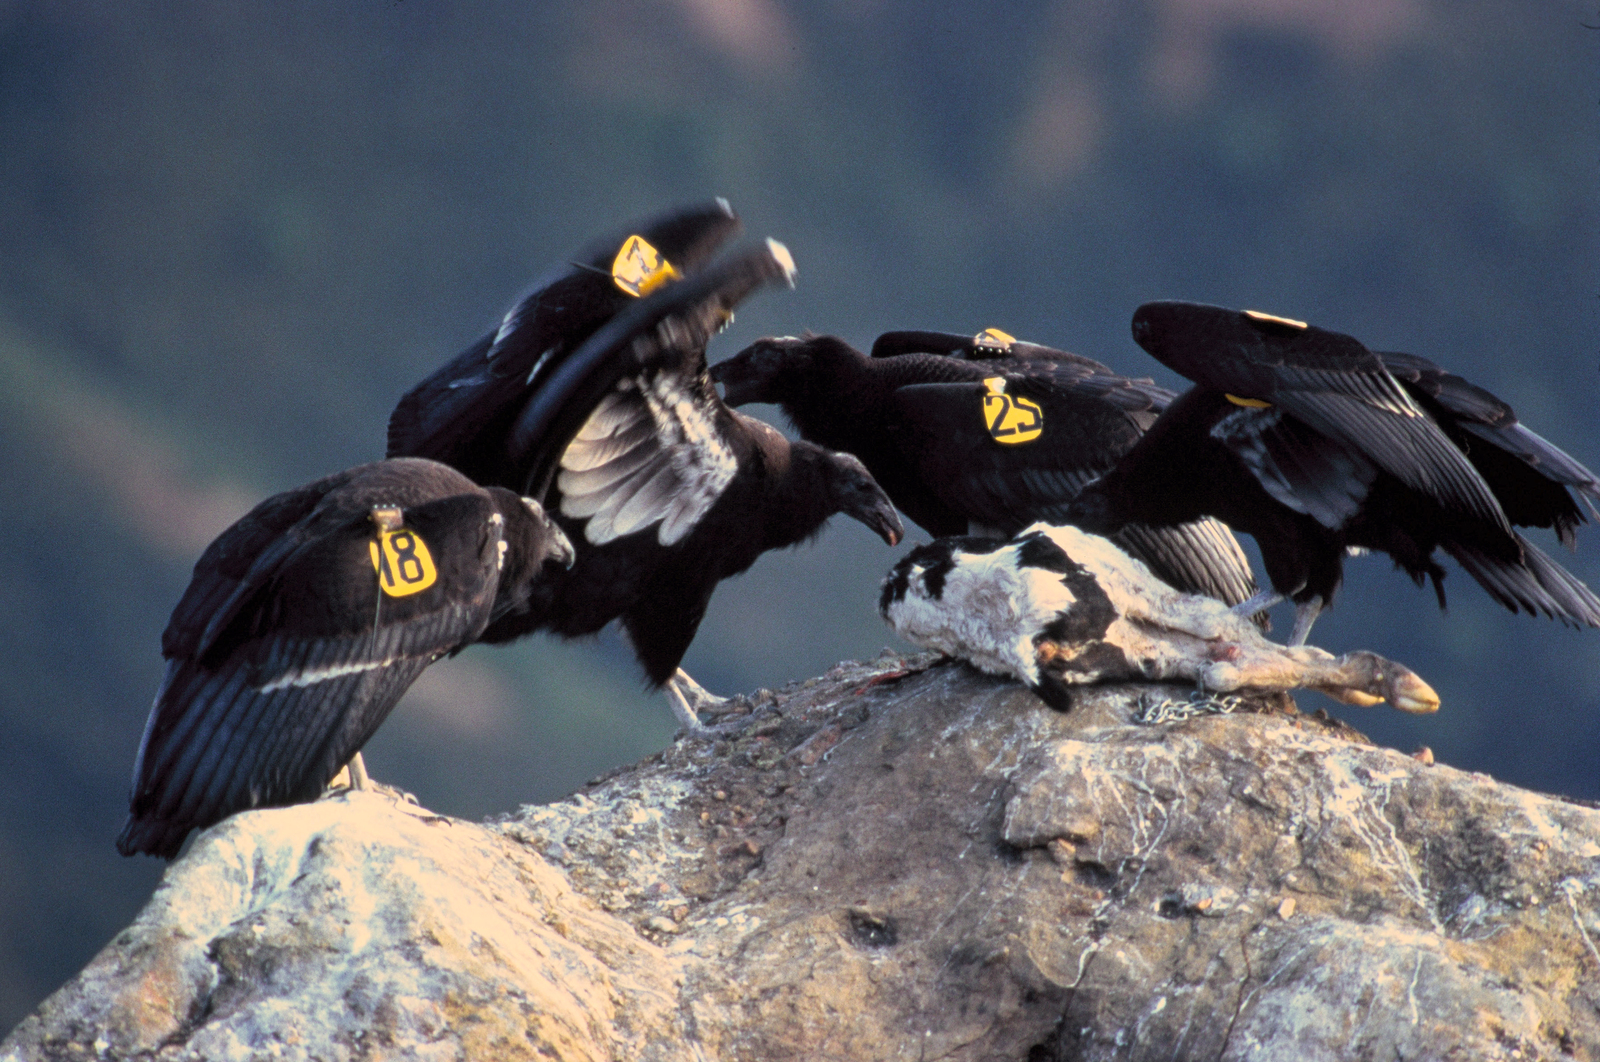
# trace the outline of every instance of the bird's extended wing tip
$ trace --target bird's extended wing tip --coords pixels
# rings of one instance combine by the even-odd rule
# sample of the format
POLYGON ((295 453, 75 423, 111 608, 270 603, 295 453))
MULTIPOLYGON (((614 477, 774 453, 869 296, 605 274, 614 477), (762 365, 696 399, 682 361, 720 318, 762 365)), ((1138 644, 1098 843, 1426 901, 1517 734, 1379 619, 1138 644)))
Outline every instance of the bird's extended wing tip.
POLYGON ((768 251, 783 273, 783 278, 790 288, 794 287, 794 279, 797 273, 797 269, 792 254, 784 244, 770 237, 765 241, 768 251))

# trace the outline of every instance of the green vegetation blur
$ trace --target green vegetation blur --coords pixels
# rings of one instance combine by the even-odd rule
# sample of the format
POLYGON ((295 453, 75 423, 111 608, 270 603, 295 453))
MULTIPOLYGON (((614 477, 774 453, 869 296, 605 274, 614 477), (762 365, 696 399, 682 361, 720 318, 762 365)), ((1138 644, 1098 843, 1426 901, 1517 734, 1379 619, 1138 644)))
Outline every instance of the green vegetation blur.
MULTIPOLYGON (((1059 0, 915 5, 876 0, 595 0, 577 5, 414 0, 79 4, 0 0, 0 693, 0 1030, 9 1029, 133 916, 159 879, 161 865, 114 854, 133 756, 161 670, 159 635, 202 547, 260 497, 383 454, 387 412, 403 391, 490 326, 533 277, 603 229, 678 201, 724 194, 756 235, 785 240, 800 265, 797 291, 762 293, 711 351, 715 361, 762 334, 837 333, 863 346, 887 328, 1001 329, 1177 383, 1130 341, 1130 312, 1150 298, 1185 298, 1281 313, 1435 359, 1505 397, 1538 432, 1600 468, 1597 178, 1600 174, 1600 14, 1592 0, 1355 0, 1333 5, 1290 0, 1059 0)), ((1450 611, 1373 558, 1351 561, 1345 594, 1314 634, 1329 649, 1371 648, 1411 665, 1440 691, 1444 709, 1428 719, 1325 705, 1381 741, 1537 789, 1600 798, 1600 636, 1505 613, 1460 571, 1449 578, 1450 611)), ((670 740, 672 719, 615 635, 474 650, 427 673, 367 751, 370 770, 441 812, 475 817, 553 798, 670 740)), ((875 615, 876 582, 898 554, 847 521, 721 588, 685 666, 721 693, 782 684, 893 641, 875 615)), ((1567 565, 1600 588, 1600 536, 1591 528, 1567 565)))

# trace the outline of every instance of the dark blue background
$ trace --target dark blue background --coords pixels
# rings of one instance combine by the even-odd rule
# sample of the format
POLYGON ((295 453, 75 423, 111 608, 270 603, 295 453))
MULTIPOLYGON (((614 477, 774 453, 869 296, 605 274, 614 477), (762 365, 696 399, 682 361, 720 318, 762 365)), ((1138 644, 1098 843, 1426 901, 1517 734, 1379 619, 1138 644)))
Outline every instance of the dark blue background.
MULTIPOLYGON (((1194 299, 1279 312, 1439 360, 1512 401, 1529 425, 1600 466, 1596 275, 1600 15, 1592 3, 1503 0, 1157 0, 908 5, 878 0, 596 0, 581 5, 399 1, 68 5, 0 0, 0 677, 0 1029, 9 1028, 134 915, 159 876, 159 864, 114 855, 128 772, 160 666, 158 635, 203 545, 258 498, 381 454, 387 410, 410 384, 478 335, 542 268, 623 219, 682 199, 728 195, 754 234, 783 238, 799 260, 799 289, 754 300, 713 358, 765 333, 835 332, 864 345, 885 328, 1002 329, 1174 382, 1128 338, 1130 311, 1149 298, 1194 299)), ((1414 666, 1444 697, 1437 717, 1336 709, 1380 740, 1535 788, 1600 798, 1600 636, 1505 613, 1458 571, 1447 616, 1380 558, 1352 562, 1345 595, 1314 634, 1330 650, 1368 647, 1414 666)), ((443 812, 476 816, 551 798, 668 740, 671 720, 616 637, 475 651, 429 672, 368 750, 372 771, 443 812)), ((851 523, 794 553, 771 556, 720 592, 685 665, 712 689, 730 692, 802 677, 890 642, 873 609, 877 580, 897 555, 851 523)), ((1600 553, 1590 531, 1572 570, 1600 586, 1600 553)))

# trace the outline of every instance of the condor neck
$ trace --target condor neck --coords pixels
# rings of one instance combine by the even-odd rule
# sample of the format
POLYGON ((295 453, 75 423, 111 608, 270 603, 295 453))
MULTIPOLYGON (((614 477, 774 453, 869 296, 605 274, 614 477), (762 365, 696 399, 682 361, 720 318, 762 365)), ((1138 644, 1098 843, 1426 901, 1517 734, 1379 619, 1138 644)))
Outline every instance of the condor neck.
POLYGON ((768 460, 768 478, 765 488, 770 503, 765 507, 766 518, 760 532, 764 549, 779 549, 798 544, 818 534, 827 521, 839 510, 830 495, 826 450, 804 441, 789 444, 787 453, 778 461, 768 460))
POLYGON ((1210 428, 1229 410, 1221 394, 1196 387, 1180 395, 1137 443, 1101 481, 1101 490, 1115 500, 1118 515, 1126 520, 1158 523, 1181 522, 1212 514, 1209 491, 1235 460, 1210 433, 1210 428))
POLYGON ((881 379, 876 365, 864 354, 840 342, 820 346, 811 354, 812 366, 791 394, 780 406, 792 425, 804 438, 834 449, 852 449, 846 444, 877 418, 872 414, 892 388, 892 384, 881 379))

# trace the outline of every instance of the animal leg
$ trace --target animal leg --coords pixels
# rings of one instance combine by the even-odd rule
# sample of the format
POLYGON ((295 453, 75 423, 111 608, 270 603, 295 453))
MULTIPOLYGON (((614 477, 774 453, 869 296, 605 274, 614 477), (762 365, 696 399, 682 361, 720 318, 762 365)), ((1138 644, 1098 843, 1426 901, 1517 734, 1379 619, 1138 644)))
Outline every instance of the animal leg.
POLYGON ((1237 615, 1248 618, 1259 612, 1272 607, 1284 600, 1285 596, 1269 587, 1260 590, 1248 599, 1231 607, 1232 611, 1237 615))
POLYGON ((1319 661, 1309 668, 1305 685, 1343 702, 1366 706, 1386 701, 1399 710, 1419 714, 1431 713, 1438 710, 1440 702, 1437 694, 1425 681, 1404 666, 1367 651, 1353 651, 1330 661, 1319 661))
POLYGON ((668 681, 668 685, 677 688, 685 697, 694 710, 701 711, 717 708, 727 703, 729 699, 712 694, 703 687, 680 667, 668 681))
POLYGON ((363 759, 359 750, 336 775, 328 781, 327 789, 345 788, 354 791, 358 790, 365 791, 371 788, 370 777, 366 771, 363 759))
POLYGON ((690 736, 704 736, 710 731, 699 719, 685 694, 678 687, 674 677, 668 680, 663 689, 680 727, 690 736))
POLYGON ((1296 618, 1291 637, 1287 644, 1291 647, 1305 646, 1311 628, 1324 606, 1323 599, 1319 594, 1303 602, 1296 605, 1296 618))
POLYGON ((663 691, 667 696, 675 716, 687 736, 700 738, 725 736, 747 724, 747 719, 736 720, 736 725, 715 727, 704 724, 699 717, 699 712, 712 711, 726 705, 729 699, 712 694, 680 668, 663 685, 663 691))
POLYGON ((1436 693, 1420 677, 1403 666, 1366 651, 1351 652, 1336 658, 1318 647, 1279 647, 1263 639, 1260 644, 1235 644, 1227 647, 1227 655, 1218 654, 1208 666, 1198 669, 1194 678, 1214 690, 1231 691, 1246 687, 1267 690, 1315 689, 1345 703, 1369 706, 1387 701, 1400 710, 1415 713, 1435 712, 1440 704, 1436 693))

